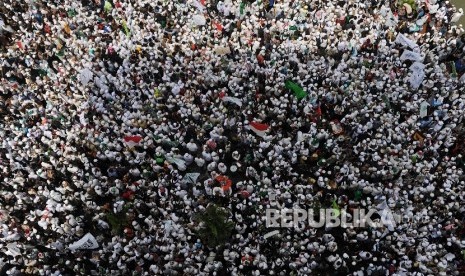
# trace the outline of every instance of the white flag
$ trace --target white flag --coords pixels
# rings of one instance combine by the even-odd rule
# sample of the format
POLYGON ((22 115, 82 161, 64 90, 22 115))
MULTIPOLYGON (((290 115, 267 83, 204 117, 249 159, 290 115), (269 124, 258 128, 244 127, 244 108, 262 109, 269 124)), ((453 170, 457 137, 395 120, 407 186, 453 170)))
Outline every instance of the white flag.
POLYGON ((408 38, 404 35, 402 34, 400 32, 396 38, 395 43, 400 44, 406 47, 408 47, 415 51, 415 52, 419 52, 419 46, 413 41, 408 38))
POLYGON ((394 15, 389 7, 383 6, 380 11, 381 16, 385 19, 385 23, 389 28, 397 26, 398 22, 398 19, 394 15))
POLYGON ((99 247, 99 246, 95 238, 92 234, 88 233, 85 236, 78 241, 68 246, 70 247, 67 247, 71 250, 76 250, 95 249, 99 247))
POLYGON ((187 183, 195 184, 196 183, 198 178, 200 175, 200 173, 187 173, 184 177, 184 179, 186 182, 187 183))
POLYGON ((206 21, 205 16, 204 16, 200 14, 196 14, 198 15, 193 15, 192 20, 193 24, 198 26, 205 25, 206 23, 206 21))
POLYGON ((15 241, 14 243, 8 243, 6 247, 8 250, 4 253, 7 255, 14 256, 12 257, 20 256, 21 254, 21 252, 19 248, 18 249, 18 245, 15 241))
POLYGON ((425 75, 424 71, 425 65, 419 62, 414 62, 409 69, 412 73, 412 74, 409 80, 412 88, 414 89, 418 89, 425 77, 425 75))
POLYGON ((91 70, 87 68, 83 68, 85 69, 81 70, 79 77, 80 80, 83 85, 87 85, 92 78, 93 78, 93 74, 91 70))
POLYGON ((390 209, 385 200, 384 201, 379 204, 378 203, 377 209, 379 210, 378 213, 380 215, 381 219, 381 223, 390 231, 394 231, 394 230, 396 226, 396 222, 394 217, 390 209))
POLYGON ((167 161, 171 164, 176 164, 177 168, 181 171, 187 170, 186 169, 186 163, 183 159, 176 157, 167 157, 166 160, 167 161))
POLYGON ((268 239, 268 238, 277 234, 279 234, 279 231, 277 230, 273 230, 275 231, 272 231, 268 233, 263 236, 264 239, 268 239))
POLYGON ((428 106, 429 106, 428 102, 425 101, 421 103, 420 108, 420 117, 423 118, 427 116, 428 110, 428 106))
POLYGON ((198 9, 201 13, 204 13, 205 11, 205 6, 202 5, 201 2, 200 2, 196 0, 194 0, 192 3, 192 5, 198 9))
POLYGON ((217 48, 216 46, 214 50, 216 54, 221 55, 226 55, 230 53, 231 53, 230 48, 228 47, 222 46, 218 46, 217 48))
POLYGON ((230 102, 235 104, 239 106, 240 107, 242 107, 242 102, 239 98, 227 96, 223 97, 222 100, 226 102, 230 102))
POLYGON ((423 58, 420 54, 409 50, 405 50, 401 56, 400 58, 402 61, 407 60, 418 61, 422 61, 423 59, 423 58))

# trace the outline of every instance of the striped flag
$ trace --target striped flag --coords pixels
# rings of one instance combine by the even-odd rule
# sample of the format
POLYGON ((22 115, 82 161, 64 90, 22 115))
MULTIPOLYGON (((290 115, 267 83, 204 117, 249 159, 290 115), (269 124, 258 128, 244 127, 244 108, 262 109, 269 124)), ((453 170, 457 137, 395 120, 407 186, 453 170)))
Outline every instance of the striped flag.
POLYGON ((251 122, 249 126, 252 131, 257 135, 261 137, 265 136, 265 135, 269 128, 269 125, 255 122, 251 122))
POLYGON ((133 147, 139 144, 139 143, 142 139, 142 137, 137 135, 133 136, 125 136, 124 138, 124 142, 127 146, 132 147, 133 147))

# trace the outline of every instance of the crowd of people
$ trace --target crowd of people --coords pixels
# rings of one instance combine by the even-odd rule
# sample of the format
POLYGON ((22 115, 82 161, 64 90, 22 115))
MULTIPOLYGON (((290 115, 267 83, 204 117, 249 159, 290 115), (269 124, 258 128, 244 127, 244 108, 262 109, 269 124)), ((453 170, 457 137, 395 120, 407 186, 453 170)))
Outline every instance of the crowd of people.
POLYGON ((5 0, 0 2, 0 182, 0 257, 1 275, 406 275, 463 275, 465 271, 465 145, 463 81, 465 36, 461 25, 455 25, 462 12, 445 0, 385 1, 330 0, 324 1, 232 0, 78 0, 5 0), (266 228, 266 209, 333 208, 340 211, 385 206, 403 218, 393 227, 363 227, 279 228, 276 236, 264 236, 274 229, 266 228), (223 244, 212 248, 196 235, 202 225, 193 217, 213 204, 227 210, 234 225, 230 238, 223 244))

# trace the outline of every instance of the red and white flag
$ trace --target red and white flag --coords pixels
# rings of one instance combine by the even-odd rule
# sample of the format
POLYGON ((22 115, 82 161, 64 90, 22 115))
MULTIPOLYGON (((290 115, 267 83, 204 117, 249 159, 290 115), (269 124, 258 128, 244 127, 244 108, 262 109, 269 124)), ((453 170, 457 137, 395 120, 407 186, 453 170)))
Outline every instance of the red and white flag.
POLYGON ((251 122, 249 126, 252 131, 257 135, 261 137, 264 137, 269 128, 269 125, 255 122, 251 122))
POLYGON ((142 139, 142 137, 137 135, 133 136, 125 136, 124 138, 124 142, 127 146, 132 147, 133 147, 139 144, 139 143, 142 139))

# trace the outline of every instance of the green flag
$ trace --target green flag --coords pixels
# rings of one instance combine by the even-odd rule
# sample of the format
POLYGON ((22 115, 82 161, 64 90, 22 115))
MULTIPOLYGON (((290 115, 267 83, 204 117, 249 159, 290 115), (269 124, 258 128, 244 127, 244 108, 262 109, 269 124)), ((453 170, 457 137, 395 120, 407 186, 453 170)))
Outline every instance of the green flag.
POLYGON ((453 61, 450 62, 451 68, 451 77, 453 78, 457 78, 457 74, 455 62, 453 61))
POLYGON ((354 198, 355 196, 355 201, 359 201, 360 200, 362 196, 362 192, 360 190, 356 190, 358 191, 355 191, 355 195, 354 198))
POLYGON ((340 214, 340 208, 337 203, 335 199, 332 203, 332 207, 336 216, 338 217, 340 214))
POLYGON ((285 83, 285 87, 293 91, 294 95, 296 96, 299 101, 307 96, 307 92, 306 92, 297 84, 289 80, 288 79, 285 83))
POLYGON ((240 7, 240 14, 243 15, 244 14, 245 4, 244 2, 241 2, 240 7))
POLYGON ((298 30, 297 26, 291 26, 290 25, 289 30, 293 31, 297 31, 298 30))
POLYGON ((69 9, 68 12, 68 16, 72 18, 72 17, 76 16, 77 12, 73 9, 69 9))
POLYGON ((126 22, 125 20, 122 20, 122 25, 124 32, 126 35, 127 36, 129 36, 130 32, 126 22))
POLYGON ((104 11, 108 13, 109 12, 111 11, 112 7, 111 3, 109 1, 105 1, 104 7, 104 11))

